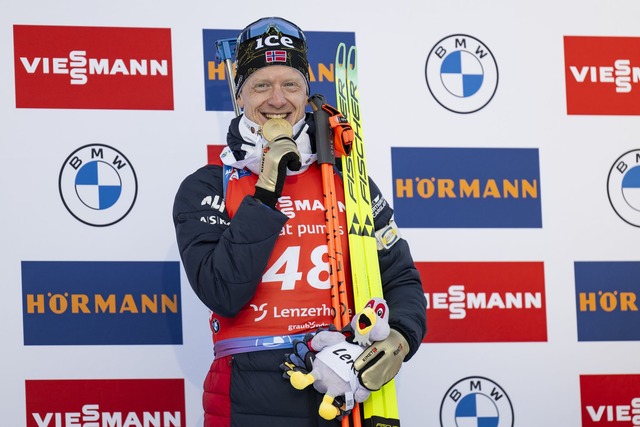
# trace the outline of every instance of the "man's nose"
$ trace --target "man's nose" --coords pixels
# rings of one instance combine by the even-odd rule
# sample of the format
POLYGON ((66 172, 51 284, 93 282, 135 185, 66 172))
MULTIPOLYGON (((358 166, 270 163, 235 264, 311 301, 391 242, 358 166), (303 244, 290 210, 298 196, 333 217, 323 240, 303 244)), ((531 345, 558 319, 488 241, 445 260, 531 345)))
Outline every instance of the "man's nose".
POLYGON ((285 105, 286 104, 286 100, 283 89, 280 86, 276 85, 273 88, 269 101, 270 104, 276 107, 281 107, 285 105))

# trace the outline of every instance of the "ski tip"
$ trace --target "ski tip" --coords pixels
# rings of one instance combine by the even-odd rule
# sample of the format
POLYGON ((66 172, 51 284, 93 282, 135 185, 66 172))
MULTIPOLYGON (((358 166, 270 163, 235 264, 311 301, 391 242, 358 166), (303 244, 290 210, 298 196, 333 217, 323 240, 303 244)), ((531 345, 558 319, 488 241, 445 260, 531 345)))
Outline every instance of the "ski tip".
POLYGON ((336 52, 336 65, 343 68, 345 66, 346 60, 346 55, 347 51, 345 42, 340 42, 342 43, 339 43, 336 52))
POLYGON ((349 48, 347 55, 347 63, 349 66, 349 68, 354 70, 357 69, 357 49, 355 45, 354 45, 349 48))

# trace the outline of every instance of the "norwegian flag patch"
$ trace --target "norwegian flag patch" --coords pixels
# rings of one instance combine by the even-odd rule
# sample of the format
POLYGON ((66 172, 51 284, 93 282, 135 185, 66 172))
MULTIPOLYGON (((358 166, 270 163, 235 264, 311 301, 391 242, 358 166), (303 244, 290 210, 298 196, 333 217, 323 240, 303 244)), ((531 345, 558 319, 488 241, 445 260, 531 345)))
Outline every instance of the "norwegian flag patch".
POLYGON ((287 58, 287 54, 285 50, 271 50, 273 51, 269 51, 265 52, 265 58, 267 63, 278 62, 286 62, 287 58))

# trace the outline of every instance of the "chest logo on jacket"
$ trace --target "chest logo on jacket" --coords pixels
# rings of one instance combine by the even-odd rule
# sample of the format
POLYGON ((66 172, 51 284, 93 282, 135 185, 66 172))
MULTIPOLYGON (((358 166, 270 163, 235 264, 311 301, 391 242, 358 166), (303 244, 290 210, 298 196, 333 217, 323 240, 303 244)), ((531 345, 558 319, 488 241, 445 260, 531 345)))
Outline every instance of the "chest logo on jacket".
POLYGON ((112 147, 102 144, 90 144, 79 148, 69 155, 62 166, 59 177, 59 190, 62 201, 69 213, 82 223, 92 226, 100 227, 113 225, 126 217, 133 207, 136 200, 138 187, 136 173, 130 161, 123 153, 112 147))
POLYGON ((201 206, 206 206, 210 208, 216 212, 210 215, 204 215, 200 217, 200 221, 213 225, 221 224, 219 225, 229 226, 230 222, 218 214, 224 212, 225 208, 225 201, 221 196, 217 195, 213 196, 209 195, 204 197, 200 203, 201 206))

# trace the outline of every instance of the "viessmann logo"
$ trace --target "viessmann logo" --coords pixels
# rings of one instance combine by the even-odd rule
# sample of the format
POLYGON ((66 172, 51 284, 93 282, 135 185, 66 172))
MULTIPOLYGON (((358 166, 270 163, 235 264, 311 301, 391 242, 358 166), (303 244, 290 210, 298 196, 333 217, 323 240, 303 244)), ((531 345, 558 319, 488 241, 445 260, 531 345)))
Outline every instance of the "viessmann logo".
POLYGON ((437 325, 428 330, 423 342, 538 342, 547 340, 544 264, 540 262, 417 262, 416 265, 422 278, 427 302, 427 314, 430 324, 437 325))
POLYGON ((136 28, 14 25, 14 59, 17 108, 129 109, 150 110, 173 110, 173 99, 171 36, 171 29, 136 28))
POLYGON ((93 427, 131 427, 135 426, 144 427, 160 426, 167 427, 186 427, 184 379, 88 379, 86 380, 25 380, 27 427, 70 427, 74 426, 93 427))
POLYGON ((640 37, 602 37, 580 36, 564 36, 565 74, 567 106, 567 115, 640 115, 640 45, 640 37))
POLYGON ((620 375, 580 375, 580 387, 582 427, 624 427, 640 427, 640 375, 620 375))

